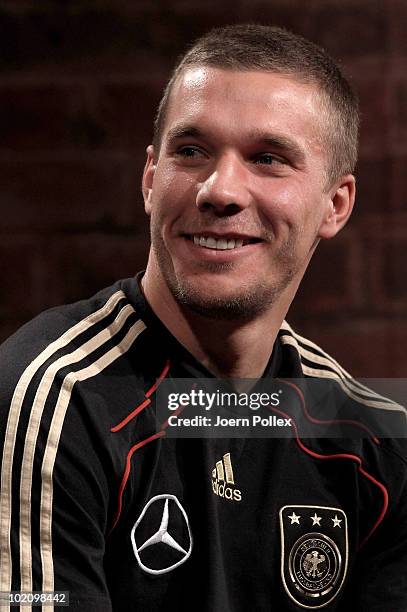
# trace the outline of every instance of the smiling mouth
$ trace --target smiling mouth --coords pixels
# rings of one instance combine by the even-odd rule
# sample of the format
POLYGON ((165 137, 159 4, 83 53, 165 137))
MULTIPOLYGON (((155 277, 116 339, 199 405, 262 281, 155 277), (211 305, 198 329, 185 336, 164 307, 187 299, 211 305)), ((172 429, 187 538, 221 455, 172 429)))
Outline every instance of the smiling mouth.
POLYGON ((195 243, 195 245, 210 249, 219 250, 231 250, 249 245, 250 244, 260 243, 262 239, 251 237, 235 237, 227 236, 219 237, 209 236, 202 234, 191 234, 187 235, 183 235, 188 239, 195 243))

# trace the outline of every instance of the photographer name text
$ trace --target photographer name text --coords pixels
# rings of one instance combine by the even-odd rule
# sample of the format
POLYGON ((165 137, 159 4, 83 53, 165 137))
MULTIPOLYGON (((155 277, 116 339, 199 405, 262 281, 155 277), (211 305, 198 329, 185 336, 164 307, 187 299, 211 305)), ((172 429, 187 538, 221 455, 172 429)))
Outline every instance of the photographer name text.
POLYGON ((168 425, 171 427, 189 427, 193 428, 198 427, 246 427, 291 427, 292 423, 290 418, 283 418, 272 415, 265 417, 261 417, 258 415, 252 415, 249 417, 222 417, 218 416, 215 418, 199 415, 190 418, 171 415, 168 419, 168 425))

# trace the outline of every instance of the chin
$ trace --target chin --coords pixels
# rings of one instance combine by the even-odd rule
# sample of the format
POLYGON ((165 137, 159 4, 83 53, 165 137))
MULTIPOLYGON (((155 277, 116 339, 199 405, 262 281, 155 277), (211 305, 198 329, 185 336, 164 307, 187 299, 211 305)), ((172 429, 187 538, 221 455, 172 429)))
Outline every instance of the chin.
POLYGON ((202 291, 202 285, 198 288, 188 286, 184 283, 178 283, 174 286, 169 287, 175 299, 183 308, 207 318, 229 320, 249 320, 255 318, 267 310, 271 308, 274 302, 277 298, 279 292, 271 288, 260 287, 247 289, 244 291, 225 293, 224 288, 215 293, 213 285, 209 291, 202 291))

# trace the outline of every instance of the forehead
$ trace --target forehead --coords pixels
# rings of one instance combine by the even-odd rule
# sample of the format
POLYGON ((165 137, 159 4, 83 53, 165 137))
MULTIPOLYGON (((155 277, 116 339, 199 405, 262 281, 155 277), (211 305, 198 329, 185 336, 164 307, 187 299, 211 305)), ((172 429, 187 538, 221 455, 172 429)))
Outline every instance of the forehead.
POLYGON ((323 107, 318 86, 302 82, 296 76, 260 71, 238 71, 202 66, 195 66, 183 70, 173 85, 169 100, 163 131, 163 137, 178 124, 190 124, 201 129, 209 128, 220 134, 231 132, 235 135, 263 131, 285 133, 302 141, 306 144, 316 146, 321 144, 323 107))

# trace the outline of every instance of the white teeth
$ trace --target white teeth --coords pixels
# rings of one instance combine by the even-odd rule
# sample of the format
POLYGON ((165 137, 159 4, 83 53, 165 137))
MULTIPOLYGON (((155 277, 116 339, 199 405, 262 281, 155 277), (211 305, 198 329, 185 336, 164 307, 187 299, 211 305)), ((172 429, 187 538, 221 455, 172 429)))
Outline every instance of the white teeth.
POLYGON ((243 246, 243 239, 223 239, 225 238, 216 239, 212 236, 206 237, 205 236, 193 235, 193 240, 194 244, 208 248, 212 249, 223 250, 229 250, 243 246))
POLYGON ((206 240, 206 247, 212 248, 215 249, 217 248, 217 240, 211 237, 208 237, 206 240))
POLYGON ((217 242, 217 249, 226 250, 228 247, 228 241, 225 239, 218 239, 217 242))

